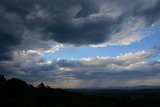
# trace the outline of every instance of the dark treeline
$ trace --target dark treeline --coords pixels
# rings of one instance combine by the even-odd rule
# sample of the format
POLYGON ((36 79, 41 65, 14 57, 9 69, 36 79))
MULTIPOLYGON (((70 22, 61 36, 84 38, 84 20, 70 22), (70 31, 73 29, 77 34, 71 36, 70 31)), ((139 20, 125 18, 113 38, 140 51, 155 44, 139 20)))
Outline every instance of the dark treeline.
POLYGON ((141 90, 123 91, 113 90, 104 94, 103 93, 99 94, 92 94, 73 92, 61 89, 54 89, 44 85, 43 83, 40 84, 36 87, 26 83, 25 81, 18 79, 15 78, 7 79, 2 75, 0 75, 0 107, 160 107, 160 90, 141 90))

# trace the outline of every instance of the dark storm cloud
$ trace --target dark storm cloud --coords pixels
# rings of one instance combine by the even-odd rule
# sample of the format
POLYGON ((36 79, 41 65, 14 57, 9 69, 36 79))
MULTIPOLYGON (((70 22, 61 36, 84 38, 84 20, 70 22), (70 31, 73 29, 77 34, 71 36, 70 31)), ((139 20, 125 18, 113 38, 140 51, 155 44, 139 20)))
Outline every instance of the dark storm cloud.
MULTIPOLYGON (((4 56, 5 52, 10 52, 11 51, 10 47, 13 46, 19 45, 21 42, 23 34, 25 29, 24 20, 23 21, 22 17, 24 18, 27 13, 29 13, 33 3, 30 3, 34 0, 26 0, 28 1, 20 0, 11 0, 13 1, 7 0, 0 0, 0 54, 2 53, 3 55, 1 56, 4 56)), ((5 54, 6 57, 8 53, 5 54)))
MULTIPOLYGON (((8 69, 8 67, 5 67, 7 66, 2 63, 0 63, 0 74, 1 74, 9 76, 13 76, 15 72, 15 71, 8 69)), ((0 59, 1 60, 10 60, 8 59, 0 59)))
MULTIPOLYGON (((92 2, 88 0, 87 1, 83 0, 75 2, 76 1, 70 0, 66 2, 62 0, 58 2, 56 1, 52 1, 48 0, 43 4, 39 3, 40 6, 39 11, 46 9, 46 12, 48 12, 48 17, 46 17, 49 21, 48 23, 45 19, 42 19, 42 22, 38 21, 38 22, 37 21, 38 16, 28 21, 35 24, 33 25, 37 25, 37 23, 40 27, 44 26, 44 33, 49 33, 49 35, 45 35, 43 39, 52 39, 57 41, 61 43, 72 44, 78 45, 91 44, 95 44, 102 43, 109 39, 109 35, 111 35, 117 31, 119 31, 121 22, 121 17, 116 18, 118 19, 113 19, 109 17, 97 16, 93 18, 89 16, 96 14, 99 14, 99 7, 94 0, 92 2), (43 25, 39 25, 39 23, 37 22, 43 23, 42 24, 43 25), (50 3, 51 4, 46 4, 46 3, 50 3), (57 5, 60 4, 61 6, 57 5), (43 21, 44 20, 45 24, 43 21)), ((32 25, 30 26, 34 28, 32 25)))
POLYGON ((145 9, 141 9, 141 6, 140 5, 136 7, 138 8, 134 10, 136 10, 135 13, 137 15, 141 17, 144 17, 147 23, 147 24, 151 25, 152 24, 158 20, 159 20, 160 16, 160 1, 158 0, 155 4, 155 5, 149 8, 145 9))
POLYGON ((22 40, 22 35, 21 35, 23 31, 23 25, 18 21, 20 20, 19 16, 15 15, 17 14, 11 13, 11 14, 7 12, 4 8, 5 7, 0 7, 1 11, 0 9, 0 55, 1 59, 4 59, 4 61, 6 57, 8 59, 11 55, 12 54, 11 51, 11 46, 14 46, 20 44, 21 38, 22 40), (4 58, 2 58, 3 56, 4 58))
MULTIPOLYGON (((124 0, 120 1, 113 0, 115 1, 107 0, 99 0, 101 1, 95 0, 92 1, 88 0, 81 0, 77 1, 71 0, 66 1, 62 0, 58 0, 50 1, 52 0, 47 0, 45 1, 37 1, 37 6, 39 6, 34 14, 35 15, 31 14, 27 16, 31 18, 29 19, 28 20, 28 24, 31 28, 35 29, 36 28, 42 29, 42 33, 44 33, 43 39, 48 40, 52 39, 65 44, 86 45, 103 43, 104 42, 109 41, 114 38, 113 37, 112 35, 120 33, 120 32, 127 32, 127 30, 126 29, 122 30, 123 26, 127 26, 128 25, 124 25, 129 21, 134 24, 135 22, 139 23, 138 21, 143 19, 144 18, 146 24, 149 24, 145 27, 148 27, 159 19, 159 1, 154 0, 156 1, 151 2, 149 1, 147 2, 143 0, 139 1, 128 1, 124 0), (129 19, 131 19, 134 18, 133 22, 129 19), (147 6, 150 5, 152 6, 147 6)), ((114 42, 118 41, 115 38, 114 42)), ((135 26, 128 26, 132 28, 135 26)), ((119 38, 122 39, 124 38, 119 38)))
POLYGON ((76 14, 75 18, 84 17, 88 17, 89 15, 99 13, 99 7, 95 4, 97 3, 93 0, 91 3, 90 0, 80 0, 82 1, 81 6, 81 10, 76 14))
MULTIPOLYGON (((131 1, 124 0, 120 1, 116 0, 25 0, 27 1, 21 0, 0 0, 0 59, 10 59, 12 55, 12 51, 20 49, 16 47, 21 45, 21 50, 28 49, 35 49, 40 47, 39 43, 46 41, 52 40, 64 44, 85 45, 89 45, 93 44, 95 45, 106 42, 110 44, 120 44, 122 45, 126 43, 118 43, 122 39, 126 38, 126 34, 129 39, 130 37, 130 33, 132 28, 137 29, 134 32, 140 28, 145 26, 146 27, 150 27, 150 25, 155 24, 159 25, 160 9, 160 1, 158 0, 147 1, 143 0, 129 0, 131 1), (26 45, 29 47, 25 47, 24 39, 29 38, 29 40, 34 47, 30 45, 26 45), (35 33, 39 34, 38 42, 31 41, 35 33), (142 19, 145 23, 138 26, 132 26, 136 23, 139 23, 142 19), (33 32, 30 34, 26 34, 26 32, 33 32), (125 35, 119 35, 124 33, 125 31, 125 35), (129 20, 133 18, 135 20, 129 20), (127 24, 130 23, 130 25, 127 24)), ((134 40, 130 42, 138 40, 133 38, 134 40)))
POLYGON ((18 14, 22 16, 24 16, 30 12, 33 6, 34 2, 34 0, 26 0, 28 1, 20 0, 0 0, 0 6, 1 6, 5 8, 7 12, 12 12, 18 14))
POLYGON ((4 52, 0 54, 0 61, 3 60, 11 60, 12 58, 12 53, 8 52, 4 52))
POLYGON ((102 21, 98 22, 86 23, 85 24, 81 26, 76 28, 71 25, 60 25, 47 27, 46 31, 53 32, 53 35, 50 35, 49 39, 50 38, 51 38, 61 43, 72 44, 80 45, 87 44, 96 44, 104 42, 109 38, 104 36, 111 31, 112 31, 112 27, 109 27, 111 23, 109 23, 113 21, 111 20, 109 21, 102 21))

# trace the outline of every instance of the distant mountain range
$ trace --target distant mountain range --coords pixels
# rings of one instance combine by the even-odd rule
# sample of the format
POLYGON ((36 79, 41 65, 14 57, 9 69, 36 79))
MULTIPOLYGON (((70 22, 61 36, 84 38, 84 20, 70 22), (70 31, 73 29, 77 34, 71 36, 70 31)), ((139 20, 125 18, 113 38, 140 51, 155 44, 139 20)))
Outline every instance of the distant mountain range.
POLYGON ((86 88, 82 89, 66 89, 73 92, 88 93, 105 93, 116 92, 116 89, 118 91, 122 91, 129 90, 127 91, 134 90, 132 91, 137 90, 160 90, 160 86, 151 86, 145 85, 142 85, 138 86, 125 86, 115 87, 101 88, 92 88, 84 89, 86 88))
POLYGON ((126 86, 114 87, 110 87, 105 89, 127 89, 131 90, 140 89, 160 89, 160 86, 151 86, 145 85, 142 85, 138 86, 126 86))

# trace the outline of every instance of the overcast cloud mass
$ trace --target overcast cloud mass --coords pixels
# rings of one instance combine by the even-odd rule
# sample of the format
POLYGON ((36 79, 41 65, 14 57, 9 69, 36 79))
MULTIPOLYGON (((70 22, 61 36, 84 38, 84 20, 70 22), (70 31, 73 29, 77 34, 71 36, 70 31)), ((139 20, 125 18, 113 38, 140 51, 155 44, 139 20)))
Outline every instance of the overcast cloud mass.
POLYGON ((159 80, 160 82, 160 45, 151 48, 146 50, 141 49, 114 57, 110 56, 104 56, 90 57, 78 59, 56 59, 49 61, 44 58, 44 52, 54 53, 67 46, 73 46, 76 48, 83 46, 90 46, 90 48, 96 47, 95 49, 100 47, 117 46, 129 46, 141 41, 150 35, 154 29, 158 28, 160 24, 160 0, 0 0, 0 73, 1 73, 9 77, 17 77, 35 84, 42 81, 54 87, 77 88, 81 87, 84 88, 101 87, 124 86, 147 85, 160 85, 159 80))

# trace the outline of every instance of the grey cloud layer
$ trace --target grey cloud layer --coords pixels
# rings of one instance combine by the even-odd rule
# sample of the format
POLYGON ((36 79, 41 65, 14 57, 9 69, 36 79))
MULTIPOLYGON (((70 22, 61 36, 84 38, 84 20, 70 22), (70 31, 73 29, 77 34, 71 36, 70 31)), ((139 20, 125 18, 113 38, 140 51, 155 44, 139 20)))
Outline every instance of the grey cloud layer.
POLYGON ((141 34, 137 32, 140 28, 153 26, 154 25, 159 25, 160 7, 160 0, 153 0, 149 1, 143 0, 120 0, 122 1, 114 0, 66 0, 26 0, 28 1, 20 0, 0 0, 0 60, 10 59, 12 55, 12 50, 30 50, 38 48, 37 50, 43 50, 48 49, 51 42, 46 42, 52 40, 63 44, 86 45, 95 45, 103 43, 106 43, 106 45, 127 45, 141 38, 142 37, 136 36, 141 34), (33 38, 37 41, 43 42, 48 47, 43 47, 43 44, 38 44, 41 42, 35 42, 28 38, 33 38), (31 45, 25 45, 24 41, 27 39, 31 42, 28 44, 33 44, 33 48, 31 45), (27 33, 31 31, 33 33, 27 33), (127 43, 124 41, 128 41, 127 43), (39 35, 39 37, 36 36, 39 35), (39 47, 42 46, 42 48, 39 47))
POLYGON ((15 52, 14 55, 14 60, 12 61, 4 61, 0 64, 3 65, 3 69, 1 66, 1 73, 3 70, 5 75, 12 76, 22 78, 32 83, 36 83, 42 81, 46 82, 46 83, 51 85, 54 87, 60 87, 56 85, 61 83, 61 87, 80 88, 81 86, 84 87, 100 87, 129 85, 135 85, 139 80, 138 84, 143 85, 159 85, 157 81, 160 79, 160 63, 155 56, 159 53, 159 48, 155 48, 147 51, 139 51, 134 53, 130 53, 119 56, 115 58, 111 57, 97 57, 85 58, 78 60, 71 60, 59 59, 51 61, 45 61, 41 54, 40 54, 30 51, 24 52, 26 51, 15 52), (153 80, 155 80, 156 79, 155 83, 153 80), (146 79, 148 82, 145 82, 146 79), (148 80, 147 79, 150 79, 150 81, 148 80))

